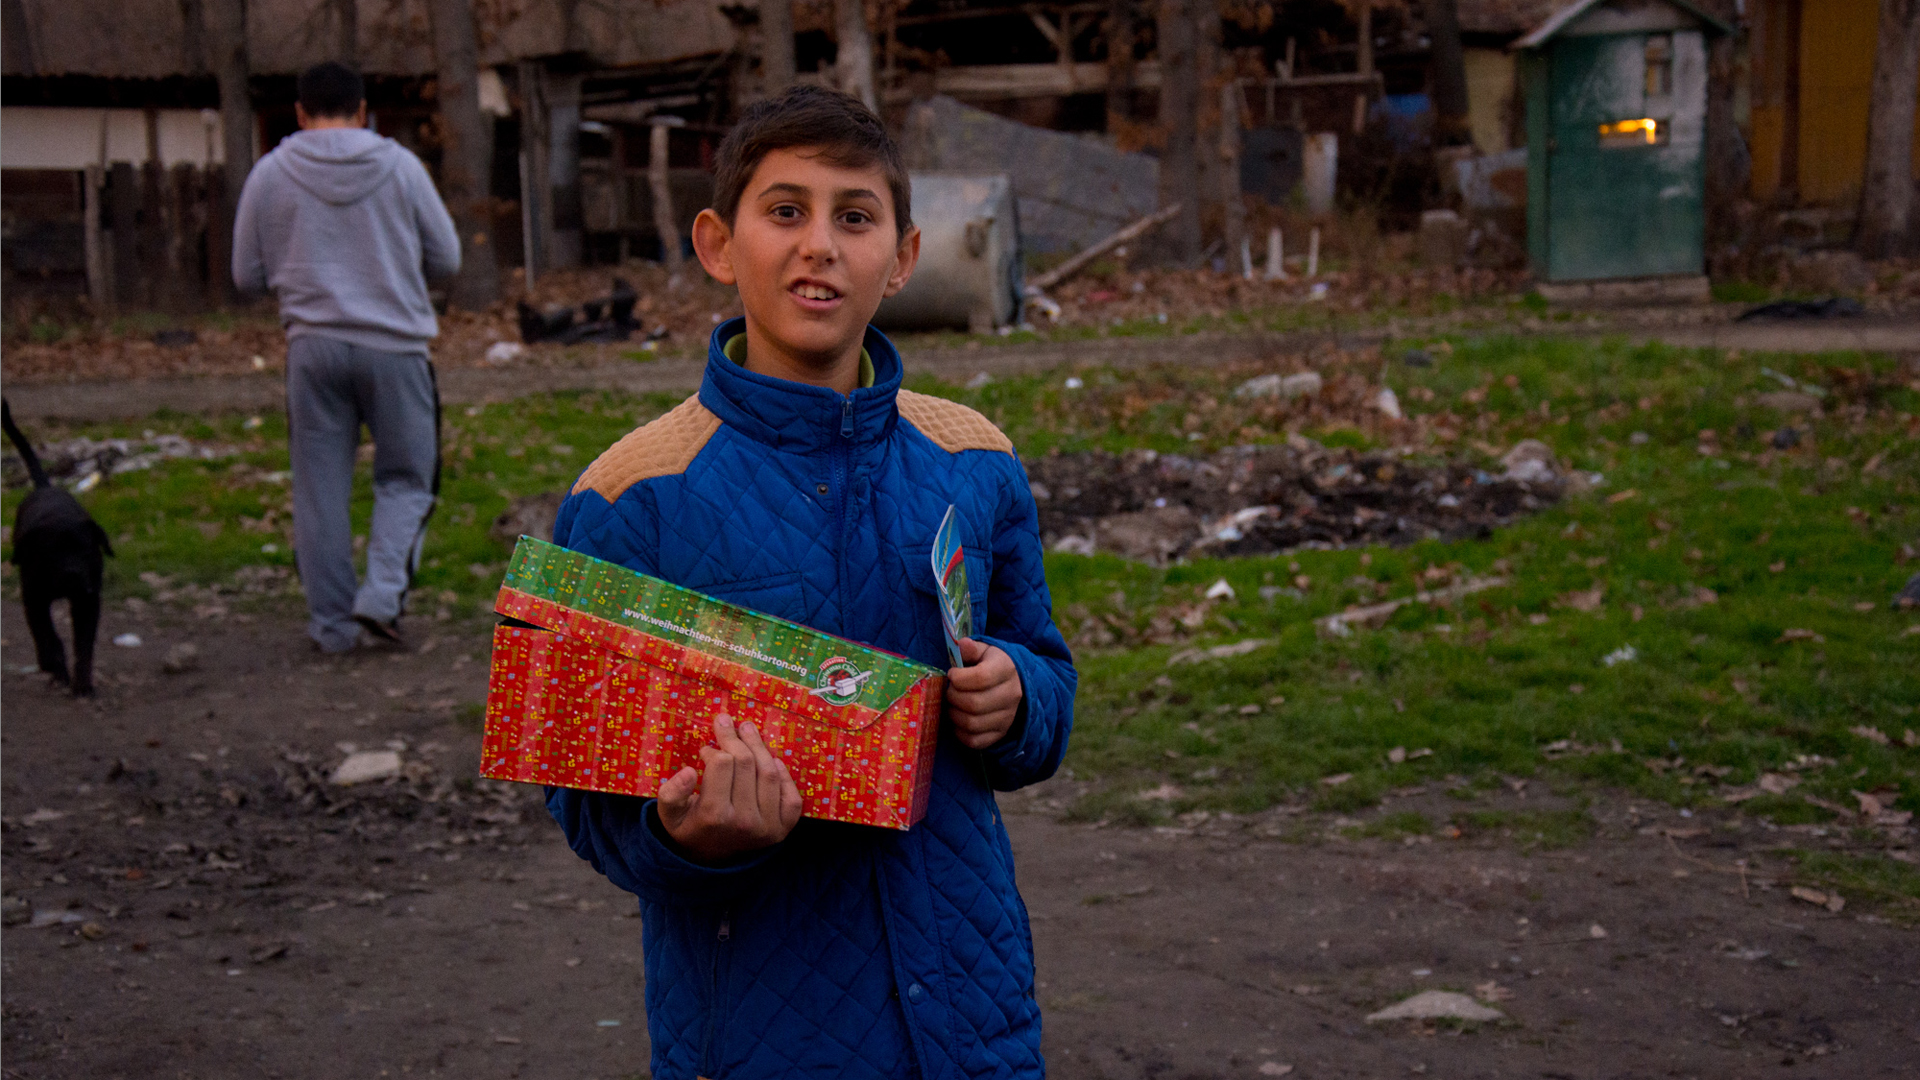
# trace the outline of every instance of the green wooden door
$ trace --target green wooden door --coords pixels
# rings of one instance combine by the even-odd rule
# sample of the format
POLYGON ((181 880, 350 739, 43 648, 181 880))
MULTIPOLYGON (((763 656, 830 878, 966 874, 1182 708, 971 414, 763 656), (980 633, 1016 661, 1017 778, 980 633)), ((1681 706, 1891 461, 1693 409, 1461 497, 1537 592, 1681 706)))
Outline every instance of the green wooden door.
POLYGON ((1703 155, 1706 77, 1705 47, 1698 30, 1671 33, 1564 37, 1551 43, 1547 84, 1549 103, 1546 278, 1565 281, 1699 273, 1703 266, 1704 197, 1703 155))

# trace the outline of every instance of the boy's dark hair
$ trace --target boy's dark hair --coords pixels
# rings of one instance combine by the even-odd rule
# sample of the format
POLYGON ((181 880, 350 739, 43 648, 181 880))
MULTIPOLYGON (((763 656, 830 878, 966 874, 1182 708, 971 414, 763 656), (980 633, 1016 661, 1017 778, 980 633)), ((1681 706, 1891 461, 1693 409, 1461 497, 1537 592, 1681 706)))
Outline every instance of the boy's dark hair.
POLYGON ((865 168, 878 164, 884 172, 894 205, 897 234, 903 237, 911 226, 910 183, 904 158, 877 116, 857 99, 840 92, 816 86, 795 85, 776 97, 751 104, 720 145, 715 166, 713 209, 731 228, 746 187, 759 163, 772 151, 799 148, 817 149, 826 162, 840 167, 865 168))
POLYGON ((318 118, 332 118, 353 117, 364 100, 364 81, 359 73, 340 63, 329 61, 312 66, 300 75, 297 82, 297 100, 308 116, 318 118))

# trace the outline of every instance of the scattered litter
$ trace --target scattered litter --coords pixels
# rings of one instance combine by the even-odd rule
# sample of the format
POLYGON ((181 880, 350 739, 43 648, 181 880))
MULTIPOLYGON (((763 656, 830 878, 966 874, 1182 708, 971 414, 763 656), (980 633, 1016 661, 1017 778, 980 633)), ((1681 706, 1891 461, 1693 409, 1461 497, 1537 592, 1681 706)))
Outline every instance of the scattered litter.
POLYGON ((1181 650, 1170 657, 1168 663, 1169 667, 1195 663, 1208 659, 1222 659, 1245 654, 1274 643, 1273 639, 1255 638, 1204 649, 1192 648, 1181 650))
MULTIPOLYGON (((145 438, 95 440, 83 437, 47 445, 37 450, 49 477, 77 492, 89 490, 108 477, 151 468, 162 461, 179 459, 213 461, 233 456, 238 450, 228 446, 199 443, 176 434, 148 434, 145 438)), ((24 484, 27 479, 24 465, 16 455, 8 454, 5 459, 5 474, 8 485, 24 484)))
POLYGON ((143 646, 143 641, 138 634, 127 632, 115 636, 111 641, 116 647, 137 648, 143 646))
POLYGON ((1183 797, 1184 793, 1182 789, 1176 785, 1169 783, 1163 783, 1157 787, 1138 793, 1135 798, 1142 801, 1172 801, 1183 797))
POLYGON ((1508 582, 1502 577, 1468 579, 1437 590, 1423 590, 1410 596, 1371 605, 1357 606, 1316 620, 1316 626, 1322 631, 1336 637, 1345 637, 1351 634, 1353 626, 1376 629, 1385 624, 1395 611, 1409 603, 1446 605, 1478 592, 1503 586, 1508 582))
POLYGON ((1395 391, 1390 387, 1383 387, 1376 396, 1374 400, 1374 406, 1384 415, 1393 420, 1403 420, 1403 413, 1395 391))
POLYGON ((1068 390, 1078 390, 1084 388, 1084 382, 1080 377, 1074 376, 1070 376, 1064 382, 1064 388, 1068 390))
POLYGON ((1800 778, 1776 773, 1763 773, 1756 782, 1757 787, 1763 792, 1778 795, 1784 794, 1800 783, 1800 778))
POLYGON ((1230 600, 1235 598, 1236 594, 1235 590, 1224 578, 1220 578, 1207 589, 1204 595, 1206 599, 1213 600, 1225 599, 1230 600))
POLYGON ((1802 641, 1810 641, 1816 643, 1821 643, 1825 641, 1824 636, 1812 630, 1803 628, 1787 628, 1774 643, 1781 644, 1802 641))
POLYGON ((250 357, 250 365, 254 371, 260 371, 265 369, 267 365, 265 358, 257 354, 250 357))
POLYGON ((1847 729, 1853 734, 1882 746, 1889 745, 1891 741, 1888 736, 1878 729, 1867 725, 1856 725, 1847 729))
POLYGON ((1846 901, 1837 891, 1831 892, 1804 886, 1793 886, 1790 895, 1795 899, 1824 908, 1833 913, 1838 913, 1844 909, 1846 901))
POLYGON ((1629 644, 1619 647, 1602 658, 1602 662, 1606 667, 1611 667, 1621 663, 1631 662, 1638 658, 1637 648, 1629 644))
POLYGON ((33 811, 21 819, 21 824, 28 826, 34 826, 60 820, 68 816, 68 812, 44 808, 40 808, 33 811))
POLYGON ((402 764, 399 753, 391 750, 351 752, 334 771, 329 779, 331 783, 343 786, 391 778, 401 774, 402 764))
POLYGON ((1608 933, 1601 924, 1595 923, 1590 926, 1588 933, 1588 938, 1595 940, 1604 939, 1608 937, 1608 933))
POLYGON ((1551 483, 1560 479, 1553 450, 1543 442, 1535 439, 1523 439, 1514 445, 1500 460, 1504 473, 1501 479, 1531 483, 1551 483))
POLYGON ((1636 430, 1630 434, 1628 440, 1630 445, 1638 446, 1647 444, 1652 439, 1648 432, 1636 430))
POLYGON ((1347 782, 1353 778, 1353 773, 1342 773, 1324 777, 1319 780, 1320 785, 1330 787, 1337 787, 1347 782))
POLYGON ((621 1025, 621 1021, 613 1019, 605 1019, 596 1021, 596 1027, 607 1028, 617 1027, 621 1025))
POLYGON ((1235 398, 1245 400, 1274 397, 1287 400, 1299 397, 1313 397, 1320 393, 1324 385, 1323 377, 1317 372, 1308 371, 1289 375, 1271 374, 1259 376, 1248 380, 1232 391, 1235 398))
POLYGON ((1272 1061, 1266 1061, 1261 1064, 1257 1070, 1260 1075, 1274 1077, 1282 1077, 1290 1075, 1294 1070, 1294 1066, 1290 1064, 1285 1064, 1272 1061))
POLYGON ((194 643, 186 642, 177 644, 170 648, 162 662, 162 670, 168 674, 183 674, 196 670, 199 665, 199 651, 194 643))
POLYGON ((1631 500, 1638 496, 1637 489, 1630 488, 1608 496, 1606 501, 1610 504, 1616 504, 1631 500))
POLYGON ((263 418, 259 416, 250 416, 243 424, 243 429, 251 431, 261 428, 264 424, 263 418))
POLYGON ((981 389, 993 383, 995 379, 988 373, 982 370, 964 384, 966 389, 981 389))
POLYGON ((520 343, 507 341, 498 341, 489 346, 485 353, 486 362, 490 364, 501 365, 510 363, 518 359, 526 353, 526 347, 520 343))
POLYGON ((1407 750, 1402 746, 1395 746, 1388 752, 1387 757, 1388 761, 1393 764, 1399 764, 1407 761, 1407 750))
POLYGON ((1366 1016, 1366 1022, 1373 1023, 1401 1020, 1428 1020, 1451 1019, 1475 1022, 1487 1022, 1505 1019, 1505 1013, 1480 1003, 1467 995, 1449 991, 1431 990, 1415 995, 1397 1004, 1366 1016))
POLYGON ((78 911, 42 910, 33 913, 31 920, 28 924, 29 928, 41 928, 52 926, 68 925, 86 922, 86 916, 78 911))

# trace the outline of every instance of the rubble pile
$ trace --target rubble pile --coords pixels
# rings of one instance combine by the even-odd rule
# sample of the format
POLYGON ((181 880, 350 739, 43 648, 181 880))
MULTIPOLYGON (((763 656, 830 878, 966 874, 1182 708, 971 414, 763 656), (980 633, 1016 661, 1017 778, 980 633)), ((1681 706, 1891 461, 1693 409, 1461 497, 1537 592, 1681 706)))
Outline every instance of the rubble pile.
POLYGON ((1203 458, 1141 450, 1118 454, 1098 451, 1040 457, 1027 463, 1044 541, 1053 549, 1086 554, 1104 552, 1156 564, 1193 557, 1261 555, 1303 548, 1380 544, 1403 545, 1426 539, 1481 537, 1515 518, 1549 506, 1586 479, 1561 472, 1544 445, 1529 440, 1513 448, 1497 473, 1458 461, 1429 465, 1413 463, 1400 453, 1330 448, 1296 435, 1285 445, 1240 445, 1203 458))

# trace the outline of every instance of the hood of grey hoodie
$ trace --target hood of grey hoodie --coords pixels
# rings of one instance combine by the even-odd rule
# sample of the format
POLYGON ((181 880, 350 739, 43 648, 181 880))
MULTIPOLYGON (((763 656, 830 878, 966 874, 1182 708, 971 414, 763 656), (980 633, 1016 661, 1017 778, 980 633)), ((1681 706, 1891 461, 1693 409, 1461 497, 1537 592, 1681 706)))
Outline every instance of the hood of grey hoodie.
POLYGON ((347 205, 360 201, 381 187, 396 169, 405 150, 391 139, 364 128, 326 128, 298 131, 281 142, 281 166, 294 182, 321 200, 334 205, 347 205))

